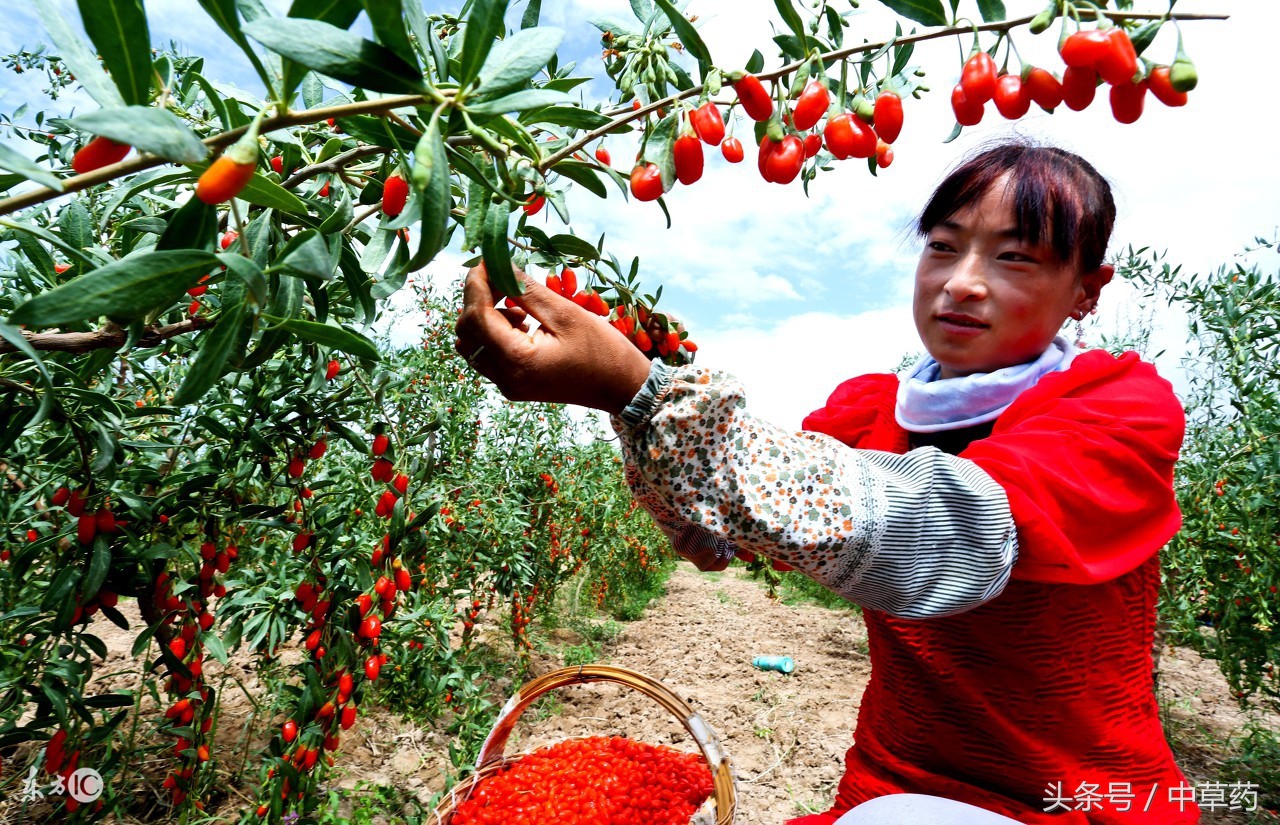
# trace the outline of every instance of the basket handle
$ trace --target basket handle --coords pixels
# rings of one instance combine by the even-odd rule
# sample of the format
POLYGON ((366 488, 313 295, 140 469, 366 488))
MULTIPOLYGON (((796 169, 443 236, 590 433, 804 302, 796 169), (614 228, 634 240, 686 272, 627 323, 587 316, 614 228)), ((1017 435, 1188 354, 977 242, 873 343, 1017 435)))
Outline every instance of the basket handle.
POLYGON ((722 749, 716 735, 697 712, 691 711, 683 699, 661 683, 643 674, 624 668, 605 665, 584 665, 552 671, 525 684, 511 696, 500 713, 482 747, 476 765, 477 770, 503 759, 506 743, 521 715, 531 704, 546 693, 564 686, 597 682, 612 682, 626 686, 648 696, 677 718, 695 741, 713 772, 717 817, 717 825, 731 825, 736 805, 731 762, 722 749))

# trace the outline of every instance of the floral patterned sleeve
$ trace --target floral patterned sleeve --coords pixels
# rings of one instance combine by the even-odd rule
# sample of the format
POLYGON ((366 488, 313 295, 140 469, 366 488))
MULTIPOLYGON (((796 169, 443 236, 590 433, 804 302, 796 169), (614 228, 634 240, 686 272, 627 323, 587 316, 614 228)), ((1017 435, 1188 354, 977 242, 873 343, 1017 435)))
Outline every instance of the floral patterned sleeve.
POLYGON ((611 421, 621 437, 629 486, 681 555, 712 547, 722 559, 739 548, 789 564, 827 587, 864 606, 904 618, 940 617, 970 610, 1002 592, 1017 556, 1016 531, 1003 488, 972 462, 926 446, 903 455, 850 448, 826 434, 785 431, 746 412, 743 387, 731 376, 697 367, 670 368, 656 361, 648 381, 629 407, 611 421))

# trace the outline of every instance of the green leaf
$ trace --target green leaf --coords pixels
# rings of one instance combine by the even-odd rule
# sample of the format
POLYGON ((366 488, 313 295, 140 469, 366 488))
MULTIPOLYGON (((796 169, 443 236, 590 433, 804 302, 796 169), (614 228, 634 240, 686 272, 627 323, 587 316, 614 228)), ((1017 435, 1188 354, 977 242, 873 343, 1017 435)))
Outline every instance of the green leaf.
MULTIPOLYGON (((361 0, 293 0, 288 11, 288 18, 315 20, 330 24, 341 30, 349 29, 361 11, 361 0)), ((283 83, 285 99, 292 100, 295 91, 307 73, 297 62, 287 59, 283 61, 283 83)), ((246 14, 246 20, 255 19, 246 14)))
POLYGON ((119 90, 125 105, 146 105, 150 100, 152 65, 149 32, 146 14, 141 0, 77 0, 85 30, 102 58, 104 65, 119 90))
POLYGON ((195 250, 172 250, 136 254, 113 262, 39 295, 18 307, 9 318, 10 323, 38 327, 54 326, 106 316, 121 319, 140 318, 152 311, 172 304, 203 275, 218 264, 213 253, 195 250))
POLYGON ((417 137, 413 132, 398 124, 389 122, 384 118, 378 118, 370 116, 360 115, 356 116, 336 118, 336 122, 346 134, 363 142, 407 152, 415 145, 417 137))
MULTIPOLYGON (((279 329, 292 333, 301 338, 341 350, 357 357, 377 361, 381 358, 373 342, 364 336, 340 326, 295 319, 290 319, 279 322, 279 329)), ((263 315, 264 319, 274 323, 282 320, 263 315)))
POLYGON ((68 566, 61 569, 50 584, 41 605, 42 610, 48 612, 60 606, 69 596, 72 590, 81 577, 80 567, 68 566))
POLYGON ((93 245, 97 242, 92 236, 92 218, 80 199, 71 201, 60 213, 58 222, 59 228, 64 238, 73 246, 82 247, 93 245))
POLYGON ((415 187, 421 186, 423 216, 419 249, 415 257, 415 263, 425 257, 418 266, 424 265, 436 256, 444 246, 452 204, 450 193, 451 181, 445 146, 437 119, 433 118, 415 151, 415 187), (430 168, 424 176, 416 167, 420 161, 425 165, 429 163, 430 168))
POLYGON ((301 233, 292 240, 287 251, 282 260, 284 266, 307 277, 312 277, 324 280, 331 280, 334 276, 334 264, 327 246, 317 230, 309 229, 301 233))
POLYGON ((670 21, 676 33, 687 52, 699 62, 700 69, 704 77, 711 63, 711 59, 708 49, 695 28, 669 0, 653 0, 656 4, 665 14, 670 21))
MULTIPOLYGON (((237 197, 254 205, 277 209, 294 214, 307 214, 309 210, 305 202, 288 190, 259 173, 255 174, 237 197)), ((198 175, 208 168, 209 163, 188 164, 190 169, 198 175)))
POLYGON ((199 350, 181 385, 173 397, 172 405, 178 407, 195 403, 220 380, 225 371, 227 361, 241 326, 244 313, 244 302, 238 301, 229 305, 224 302, 223 310, 213 328, 199 337, 199 350))
POLYGON ((607 190, 605 184, 599 177, 598 167, 578 161, 566 160, 555 165, 552 170, 581 185, 589 191, 601 198, 607 198, 607 190))
POLYGON ((34 417, 25 424, 24 430, 39 425, 47 418, 54 399, 54 390, 51 377, 38 353, 27 341, 19 329, 0 322, 0 336, 29 358, 35 365, 40 376, 44 392, 41 398, 39 407, 34 417))
POLYGON ((5 145, 0 142, 0 169, 5 169, 20 175, 26 179, 43 185, 60 192, 64 189, 61 181, 56 175, 40 166, 17 151, 5 145))
POLYGON ((978 6, 982 17, 985 22, 998 22, 1006 19, 1006 11, 1004 5, 1003 0, 977 0, 978 6))
POLYGON ((80 37, 69 25, 67 15, 50 0, 34 0, 37 12, 58 53, 69 70, 89 95, 102 106, 107 107, 127 105, 109 75, 104 72, 97 58, 80 37))
POLYGON ((504 17, 507 6, 507 0, 473 0, 470 12, 465 20, 463 45, 459 60, 459 73, 457 79, 460 88, 465 89, 475 77, 486 60, 495 40, 503 34, 505 28, 504 17))
POLYGON ((202 248, 211 245, 217 233, 217 207, 206 203, 195 197, 190 198, 174 212, 156 245, 156 251, 179 249, 202 248))
MULTIPOLYGON (((521 118, 521 122, 532 124, 543 123, 550 123, 576 129, 595 129, 610 122, 612 119, 594 110, 580 108, 575 106, 552 106, 535 110, 527 110, 521 118)), ((624 128, 613 130, 614 134, 629 130, 624 128)))
POLYGON ((547 64, 556 54, 564 34, 560 28, 541 27, 520 31, 498 42, 493 48, 479 72, 479 85, 474 94, 481 95, 495 95, 522 85, 547 64))
POLYGON ((260 76, 266 78, 267 74, 258 57, 249 43, 242 30, 237 13, 237 5, 236 0, 197 0, 222 31, 236 43, 251 61, 260 76))
POLYGON ((177 163, 192 163, 204 160, 209 154, 207 147, 186 124, 170 111, 146 106, 131 106, 119 108, 105 109, 68 121, 69 125, 79 130, 106 137, 177 163))
POLYGON ((807 32, 798 12, 790 0, 774 0, 775 5, 783 20, 800 42, 802 56, 807 50, 807 32))
POLYGON ((539 22, 541 5, 541 0, 529 0, 521 21, 521 29, 527 29, 537 27, 539 22))
POLYGON ((93 554, 90 561, 89 571, 80 594, 83 601, 88 601, 95 596, 105 580, 111 561, 111 551, 109 541, 94 541, 93 554))
POLYGON ((224 665, 228 662, 228 656, 226 648, 221 638, 213 632, 205 631, 200 634, 199 641, 203 644, 206 651, 224 665))
MULTIPOLYGON (((418 67, 417 58, 406 28, 401 0, 362 0, 362 4, 378 41, 392 50, 421 73, 418 67)), ((410 0, 420 4, 422 0, 410 0)))
POLYGON ((745 67, 745 71, 754 74, 759 73, 764 67, 764 58, 760 50, 754 50, 745 67))
POLYGON ((522 285, 516 280, 512 266, 508 238, 509 214, 505 204, 491 204, 486 215, 481 238, 482 256, 489 281, 495 290, 505 295, 519 295, 523 293, 522 285))
POLYGON ((360 88, 387 93, 412 93, 424 90, 421 73, 391 50, 331 24, 316 20, 286 18, 255 21, 244 25, 245 33, 271 50, 308 68, 360 88))
POLYGON ((87 707, 98 709, 107 709, 133 706, 135 702, 133 695, 128 693, 107 693, 84 697, 83 704, 87 707))
POLYGON ((548 240, 559 254, 566 256, 581 258, 585 260, 597 260, 601 255, 594 245, 576 236, 568 234, 557 234, 548 240))
MULTIPOLYGON (((949 22, 940 0, 881 0, 881 2, 897 14, 927 26, 945 26, 949 22)), ((778 0, 779 3, 786 0, 778 0)))
POLYGON ((571 99, 565 93, 541 89, 531 89, 516 92, 512 94, 492 100, 479 103, 467 104, 466 108, 472 115, 479 116, 495 115, 526 110, 532 108, 563 103, 571 99))

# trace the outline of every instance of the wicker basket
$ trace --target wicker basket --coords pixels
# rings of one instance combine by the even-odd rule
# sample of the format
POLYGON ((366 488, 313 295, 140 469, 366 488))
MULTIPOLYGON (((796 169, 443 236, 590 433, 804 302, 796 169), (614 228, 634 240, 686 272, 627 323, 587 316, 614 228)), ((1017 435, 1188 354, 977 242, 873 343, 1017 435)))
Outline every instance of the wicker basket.
POLYGON ((586 665, 555 670, 529 682, 510 697, 481 748, 474 773, 454 786, 435 811, 437 825, 449 825, 456 807, 467 799, 478 782, 520 759, 522 755, 506 756, 504 752, 507 741, 521 715, 533 702, 550 691, 564 686, 597 682, 612 682, 629 687, 651 698, 678 719, 697 743, 703 756, 713 773, 715 813, 714 825, 733 825, 736 808, 736 790, 731 762, 722 750, 715 734, 698 713, 691 711, 683 699, 656 680, 637 672, 618 667, 599 665, 586 665))

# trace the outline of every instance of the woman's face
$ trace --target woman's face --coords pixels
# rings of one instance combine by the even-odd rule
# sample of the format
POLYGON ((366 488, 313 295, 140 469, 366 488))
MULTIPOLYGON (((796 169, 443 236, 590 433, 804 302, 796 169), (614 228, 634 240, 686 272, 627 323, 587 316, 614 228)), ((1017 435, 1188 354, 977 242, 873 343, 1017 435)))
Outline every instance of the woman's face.
POLYGON ((936 225, 928 235, 915 275, 914 320, 927 352, 940 364, 942 378, 989 372, 1034 360, 1047 348, 1069 315, 1087 313, 1096 302, 1099 290, 1111 279, 1112 267, 1106 265, 1093 272, 1079 273, 1074 265, 1059 263, 1048 245, 1033 246, 1017 238, 1012 195, 1006 186, 1007 175, 997 179, 980 199, 936 225))

